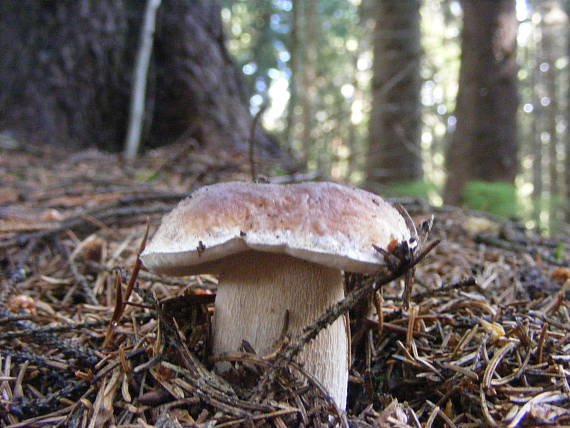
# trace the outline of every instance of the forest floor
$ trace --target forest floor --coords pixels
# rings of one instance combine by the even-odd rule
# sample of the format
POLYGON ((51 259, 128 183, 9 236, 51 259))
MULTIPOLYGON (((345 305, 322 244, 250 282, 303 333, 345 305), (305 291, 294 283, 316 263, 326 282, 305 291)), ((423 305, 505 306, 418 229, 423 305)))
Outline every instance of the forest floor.
POLYGON ((221 357, 234 361, 233 377, 222 379, 210 371, 212 360, 208 345, 216 279, 208 275, 184 278, 159 277, 139 268, 137 258, 149 220, 151 235, 165 213, 196 187, 219 181, 248 179, 245 157, 224 153, 191 152, 184 146, 171 146, 148 153, 132 166, 124 165, 117 156, 93 151, 73 153, 2 143, 0 157, 0 425, 13 427, 44 426, 96 427, 105 426, 202 426, 320 426, 385 427, 570 425, 570 237, 566 234, 547 239, 527 230, 519 224, 451 207, 435 208, 416 200, 400 200, 416 222, 435 216, 430 238, 442 240, 415 268, 415 283, 407 310, 400 279, 379 287, 387 272, 373 276, 347 275, 349 298, 366 287, 365 299, 349 302, 352 339, 352 361, 347 414, 340 412, 312 379, 303 377, 295 364, 278 354, 264 359, 246 350, 221 357))

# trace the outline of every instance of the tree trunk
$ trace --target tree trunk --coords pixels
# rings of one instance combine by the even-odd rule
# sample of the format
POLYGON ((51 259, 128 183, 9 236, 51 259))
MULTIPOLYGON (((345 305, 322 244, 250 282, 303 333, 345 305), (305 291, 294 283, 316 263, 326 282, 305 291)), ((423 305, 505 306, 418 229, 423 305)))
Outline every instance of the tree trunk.
MULTIPOLYGON (((189 1, 163 0, 156 42, 155 60, 157 75, 156 111, 151 130, 150 140, 153 145, 161 144, 164 140, 171 141, 180 137, 193 138, 202 145, 213 145, 223 147, 246 149, 252 121, 247 98, 241 78, 226 50, 219 3, 211 0, 193 0, 189 1)), ((267 151, 277 154, 277 146, 259 127, 256 132, 256 144, 267 151)))
POLYGON ((416 0, 403 0, 399 1, 379 0, 375 6, 374 55, 372 94, 372 109, 369 128, 369 152, 367 166, 367 185, 373 189, 382 184, 420 179, 422 175, 422 164, 420 143, 421 121, 420 92, 420 17, 419 12, 420 2, 416 0))
MULTIPOLYGON (((566 79, 566 84, 567 88, 566 95, 566 120, 565 143, 565 195, 566 209, 565 214, 566 222, 570 224, 570 71, 567 66, 566 79)), ((568 58, 570 58, 570 27, 567 25, 566 36, 566 49, 568 58)), ((570 17, 570 0, 565 3, 567 15, 570 17)))
MULTIPOLYGON (((119 0, 100 0, 52 1, 22 0, 0 2, 0 50, 0 129, 8 130, 23 138, 78 148, 91 146, 118 151, 122 149, 126 129, 132 70, 145 3, 119 0)), ((246 151, 252 122, 247 98, 241 78, 226 50, 219 3, 213 0, 164 0, 157 19, 154 50, 151 62, 147 98, 146 125, 146 146, 158 146, 181 138, 192 139, 200 146, 213 145, 230 150, 246 151)), ((255 135, 258 152, 266 156, 281 156, 277 144, 259 128, 255 135)))
POLYGON ((549 100, 544 107, 546 114, 546 126, 545 130, 548 136, 549 196, 549 229, 551 233, 558 228, 565 217, 561 202, 564 197, 563 186, 564 178, 561 173, 564 166, 559 155, 561 151, 558 124, 560 109, 559 98, 561 94, 561 89, 558 80, 559 73, 556 68, 557 61, 564 56, 564 43, 560 37, 560 35, 568 25, 568 18, 559 1, 551 0, 543 0, 539 5, 539 10, 542 16, 540 27, 542 37, 541 50, 544 56, 541 66, 541 71, 544 71, 545 89, 545 100, 549 100))
POLYGON ((467 182, 473 180, 513 182, 517 171, 517 132, 516 113, 518 105, 516 51, 517 20, 515 10, 515 2, 511 0, 464 0, 462 4, 464 13, 462 36, 462 51, 458 98, 456 108, 457 126, 452 138, 447 156, 447 179, 444 197, 447 204, 461 204, 463 188, 467 182))
POLYGON ((544 64, 548 66, 544 74, 546 95, 549 100, 549 104, 545 107, 546 119, 546 131, 548 135, 548 169, 549 185, 548 189, 549 197, 549 229, 553 230, 557 222, 558 200, 560 196, 558 166, 559 166, 558 151, 557 114, 558 116, 557 84, 556 79, 557 75, 555 61, 556 63, 556 41, 560 28, 556 25, 545 21, 544 17, 548 12, 551 6, 548 2, 543 2, 540 7, 543 17, 541 24, 541 49, 544 55, 544 64))
POLYGON ((79 0, 71 2, 55 1, 20 0, 0 2, 0 88, 0 129, 22 139, 68 147, 95 146, 111 150, 120 150, 122 145, 128 108, 128 79, 132 74, 128 65, 133 59, 128 37, 128 14, 123 2, 114 0, 101 0, 97 1, 79 0))
POLYGON ((313 136, 314 110, 315 98, 316 90, 315 86, 316 76, 317 49, 318 45, 317 40, 318 35, 317 0, 306 0, 300 3, 304 5, 303 29, 304 56, 303 54, 302 75, 302 93, 301 98, 302 114, 301 118, 302 122, 302 132, 301 136, 303 163, 306 164, 310 156, 310 149, 313 145, 313 136))
POLYGON ((534 64, 530 69, 530 87, 529 89, 532 94, 532 115, 529 119, 531 123, 530 126, 530 139, 531 153, 533 161, 532 168, 532 175, 533 191, 532 195, 533 201, 533 219, 538 230, 542 225, 542 221, 541 217, 543 201, 543 147, 541 136, 543 112, 543 108, 540 102, 540 96, 538 88, 540 74, 539 67, 542 60, 542 53, 538 45, 537 38, 541 37, 541 33, 538 29, 533 33, 531 49, 534 51, 534 59, 531 61, 529 57, 529 64, 534 64))
POLYGON ((298 120, 296 110, 298 99, 299 80, 300 80, 299 72, 301 68, 299 63, 300 55, 299 31, 300 29, 300 5, 298 1, 292 1, 291 6, 292 7, 291 16, 289 52, 291 56, 290 61, 290 67, 289 90, 290 97, 288 101, 287 110, 287 122, 285 132, 286 143, 289 150, 293 151, 297 149, 296 144, 297 135, 296 130, 298 120))
POLYGON ((347 113, 348 127, 347 145, 349 150, 347 169, 347 173, 345 181, 349 183, 354 181, 354 176, 366 169, 366 157, 364 151, 367 147, 366 137, 353 120, 353 108, 357 102, 361 104, 367 99, 367 88, 362 87, 361 80, 358 75, 362 72, 358 68, 359 59, 370 51, 372 39, 370 32, 367 25, 371 21, 370 12, 374 6, 371 0, 362 0, 358 8, 358 30, 357 34, 358 42, 357 47, 353 54, 352 71, 352 78, 353 94, 350 100, 349 109, 347 113))

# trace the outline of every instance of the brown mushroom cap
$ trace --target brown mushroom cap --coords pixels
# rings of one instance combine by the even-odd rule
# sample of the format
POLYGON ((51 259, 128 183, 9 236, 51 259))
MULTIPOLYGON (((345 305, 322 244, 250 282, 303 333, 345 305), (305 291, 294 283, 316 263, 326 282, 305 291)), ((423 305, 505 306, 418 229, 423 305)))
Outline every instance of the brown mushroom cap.
POLYGON ((237 182, 228 182, 203 187, 181 202, 171 213, 164 217, 159 229, 141 256, 146 267, 156 272, 175 275, 218 272, 239 253, 250 250, 287 254, 294 257, 345 271, 368 273, 376 270, 384 261, 372 245, 386 248, 394 239, 398 242, 410 239, 410 233, 402 216, 393 207, 378 196, 363 190, 326 182, 315 182, 284 185, 237 182))

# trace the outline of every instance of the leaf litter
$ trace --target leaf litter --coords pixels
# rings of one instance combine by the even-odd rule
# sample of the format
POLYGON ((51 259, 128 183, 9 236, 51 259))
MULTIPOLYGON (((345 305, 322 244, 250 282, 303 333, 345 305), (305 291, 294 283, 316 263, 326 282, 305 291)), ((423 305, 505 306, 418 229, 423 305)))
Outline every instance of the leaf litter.
POLYGON ((72 154, 46 148, 0 149, 0 424, 7 426, 133 427, 328 426, 375 427, 447 427, 570 425, 570 278, 568 229, 549 239, 527 230, 518 223, 452 207, 434 208, 414 199, 398 199, 417 225, 435 215, 431 236, 441 242, 419 263, 370 276, 346 274, 347 298, 327 312, 299 338, 284 337, 274 354, 260 357, 246 342, 240 351, 213 356, 209 349, 216 279, 207 275, 182 278, 160 277, 143 270, 137 260, 148 225, 152 234, 164 213, 198 186, 226 180, 248 180, 248 169, 243 155, 232 153, 189 152, 182 143, 150 152, 133 165, 124 165, 117 156, 93 151, 72 154), (349 312, 352 341, 348 412, 337 409, 320 384, 295 363, 294 356, 322 327, 349 312), (211 370, 215 361, 230 361, 233 370, 222 378, 211 370), (403 281, 412 266, 415 271, 413 289, 403 281))

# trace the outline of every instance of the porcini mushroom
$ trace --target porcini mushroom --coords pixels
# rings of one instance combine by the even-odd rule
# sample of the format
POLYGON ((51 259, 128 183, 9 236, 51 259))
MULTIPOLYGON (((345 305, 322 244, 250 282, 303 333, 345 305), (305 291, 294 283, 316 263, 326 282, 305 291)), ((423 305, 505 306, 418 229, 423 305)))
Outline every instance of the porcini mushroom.
MULTIPOLYGON (((238 350, 244 340, 250 343, 258 354, 263 355, 272 351, 282 332, 286 311, 288 311, 288 333, 294 336, 319 317, 326 309, 344 297, 342 271, 373 273, 384 260, 372 245, 386 249, 394 241, 410 240, 410 233, 402 216, 390 205, 378 196, 365 191, 336 184, 320 182, 283 185, 229 182, 201 187, 164 218, 157 232, 141 256, 145 267, 156 272, 173 275, 211 273, 220 275, 215 305, 213 351, 219 353, 238 350)), ((348 367, 348 329, 343 318, 339 318, 329 327, 321 331, 315 340, 305 346, 297 360, 320 381, 341 409, 346 406, 348 367)))

